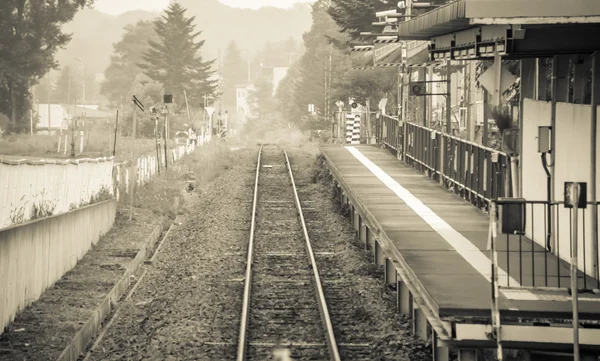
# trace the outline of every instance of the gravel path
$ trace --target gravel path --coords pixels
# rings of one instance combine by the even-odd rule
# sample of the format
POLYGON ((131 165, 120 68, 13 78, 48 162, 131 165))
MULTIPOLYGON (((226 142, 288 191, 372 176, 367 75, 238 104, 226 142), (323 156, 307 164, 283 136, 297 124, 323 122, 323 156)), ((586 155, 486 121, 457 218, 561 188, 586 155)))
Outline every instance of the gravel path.
POLYGON ((194 200, 189 203, 190 214, 180 218, 181 225, 174 227, 135 293, 123 308, 90 360, 228 360, 235 354, 245 262, 245 254, 250 226, 250 216, 256 152, 252 149, 238 151, 236 164, 194 200))

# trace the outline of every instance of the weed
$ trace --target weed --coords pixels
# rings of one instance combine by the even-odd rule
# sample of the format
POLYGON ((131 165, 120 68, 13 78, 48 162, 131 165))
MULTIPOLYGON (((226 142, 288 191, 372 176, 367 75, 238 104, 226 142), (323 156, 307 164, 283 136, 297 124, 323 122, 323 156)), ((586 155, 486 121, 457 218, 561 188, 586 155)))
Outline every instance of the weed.
POLYGON ((34 203, 32 207, 30 220, 40 219, 43 218, 48 217, 53 215, 56 208, 57 202, 47 201, 42 201, 38 203, 34 203))
POLYGON ((89 203, 87 204, 93 204, 102 202, 111 199, 113 197, 108 187, 104 185, 103 185, 97 193, 91 197, 89 203))
POLYGON ((25 197, 26 196, 22 196, 19 202, 20 206, 19 208, 15 208, 14 204, 11 203, 11 207, 10 218, 12 224, 18 224, 23 223, 26 221, 25 216, 25 211, 26 205, 29 201, 23 201, 25 197))

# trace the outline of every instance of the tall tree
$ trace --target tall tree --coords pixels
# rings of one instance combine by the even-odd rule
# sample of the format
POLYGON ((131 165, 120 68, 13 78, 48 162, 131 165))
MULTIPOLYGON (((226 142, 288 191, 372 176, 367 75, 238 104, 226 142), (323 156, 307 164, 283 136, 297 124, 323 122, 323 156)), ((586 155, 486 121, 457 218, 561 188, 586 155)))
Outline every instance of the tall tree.
POLYGON ((152 40, 156 41, 158 38, 154 29, 154 24, 150 21, 140 21, 133 25, 126 25, 125 32, 121 40, 113 45, 113 51, 110 64, 105 71, 105 80, 101 85, 101 93, 106 96, 111 103, 115 105, 124 101, 128 101, 131 95, 129 92, 138 74, 142 72, 138 64, 143 61, 143 53, 148 50, 148 42, 152 40))
POLYGON ((53 102, 63 103, 66 104, 70 104, 74 98, 79 98, 80 93, 76 87, 74 80, 74 71, 70 65, 62 66, 61 72, 52 93, 51 98, 53 102))
POLYGON ((69 42, 71 36, 62 32, 62 25, 71 20, 78 10, 93 3, 93 0, 14 0, 0 2, 0 112, 9 114, 11 125, 16 130, 27 127, 27 122, 18 123, 26 114, 31 105, 29 89, 34 85, 51 69, 56 67, 55 55, 57 50, 69 42))
POLYGON ((250 111, 253 118, 260 120, 265 120, 267 116, 275 112, 275 102, 272 95, 273 91, 273 85, 269 78, 261 75, 254 83, 254 89, 249 92, 248 97, 248 103, 250 107, 250 111))
MULTIPOLYGON (((82 104, 84 97, 84 86, 85 88, 85 101, 89 104, 94 103, 97 99, 96 85, 94 77, 92 74, 84 73, 81 67, 68 64, 63 66, 59 77, 57 80, 51 96, 51 100, 56 103, 71 104, 77 103, 82 104)), ((47 100, 41 97, 41 101, 45 101, 47 100)))
POLYGON ((149 77, 162 83, 166 92, 173 94, 175 102, 180 105, 184 105, 183 96, 184 89, 187 93, 188 97, 193 104, 200 104, 204 96, 213 94, 216 89, 216 81, 212 67, 214 60, 204 61, 200 51, 206 41, 196 41, 201 32, 195 32, 194 16, 190 17, 185 16, 186 9, 177 2, 173 2, 161 17, 153 22, 158 39, 149 41, 149 48, 143 55, 144 64, 139 64, 149 77))
POLYGON ((248 80, 248 68, 246 60, 242 56, 240 51, 236 43, 233 40, 228 46, 225 54, 222 74, 224 82, 222 92, 223 90, 223 95, 222 99, 224 107, 231 113, 236 109, 236 85, 240 85, 248 80))

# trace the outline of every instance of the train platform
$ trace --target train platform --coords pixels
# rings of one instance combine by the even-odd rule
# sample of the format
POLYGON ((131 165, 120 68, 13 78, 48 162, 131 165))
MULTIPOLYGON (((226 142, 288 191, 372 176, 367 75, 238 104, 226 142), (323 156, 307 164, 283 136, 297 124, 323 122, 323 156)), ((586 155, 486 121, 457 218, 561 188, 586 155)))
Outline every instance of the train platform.
MULTIPOLYGON (((385 267, 387 283, 396 285, 399 311, 412 315, 415 331, 421 338, 433 338, 435 360, 446 360, 447 347, 462 349, 495 347, 496 341, 491 335, 491 272, 492 268, 491 253, 488 249, 489 215, 396 158, 385 150, 373 145, 321 145, 326 163, 341 191, 341 201, 350 205, 353 224, 365 246, 374 251, 374 261, 385 267)), ((569 264, 524 237, 510 236, 497 243, 500 269, 499 277, 506 289, 501 292, 499 305, 502 324, 501 328, 503 343, 507 348, 572 350, 573 339, 571 298, 567 291, 557 292, 553 287, 569 285, 569 264)), ((579 296, 580 318, 583 322, 579 334, 581 348, 597 351, 600 347, 600 294, 590 292, 579 296)), ((588 286, 597 281, 581 276, 579 282, 588 286)))

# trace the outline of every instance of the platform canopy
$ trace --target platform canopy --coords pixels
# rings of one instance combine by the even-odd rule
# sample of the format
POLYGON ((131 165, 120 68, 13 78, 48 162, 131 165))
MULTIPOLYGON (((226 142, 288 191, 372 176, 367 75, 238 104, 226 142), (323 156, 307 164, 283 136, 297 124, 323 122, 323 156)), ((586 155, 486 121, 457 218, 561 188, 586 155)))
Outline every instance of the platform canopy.
POLYGON ((429 52, 433 60, 454 59, 472 59, 492 57, 495 50, 505 57, 536 57, 560 54, 589 54, 600 49, 600 37, 595 35, 600 33, 600 0, 455 0, 412 19, 398 24, 398 37, 404 40, 431 40, 429 52))

